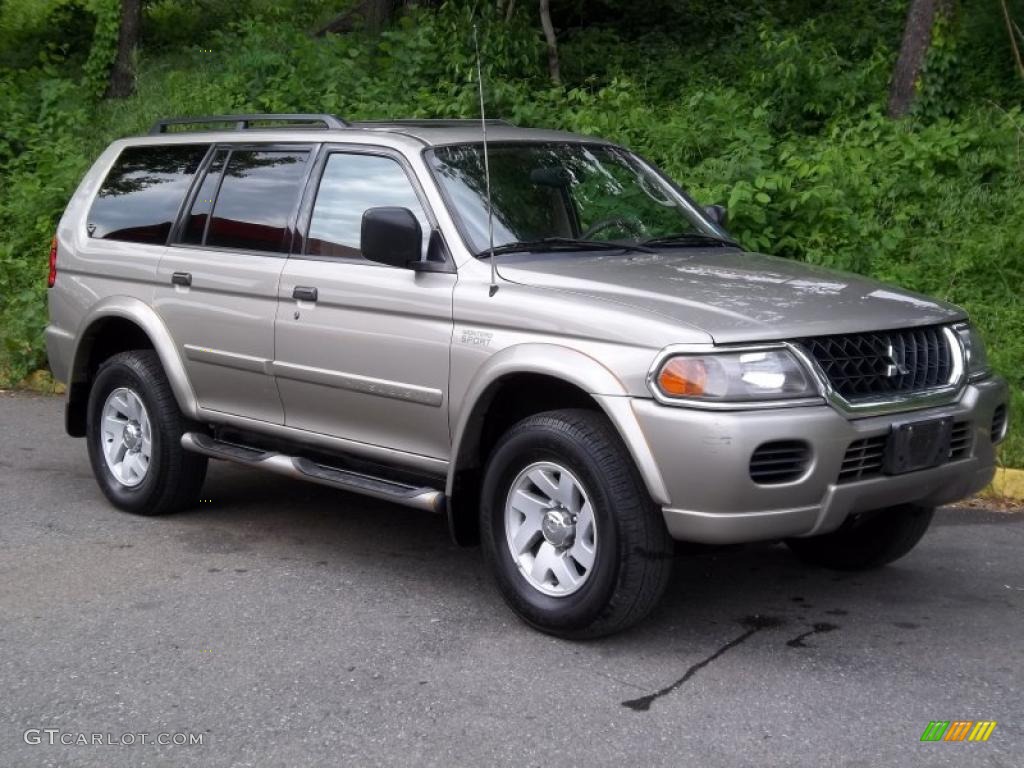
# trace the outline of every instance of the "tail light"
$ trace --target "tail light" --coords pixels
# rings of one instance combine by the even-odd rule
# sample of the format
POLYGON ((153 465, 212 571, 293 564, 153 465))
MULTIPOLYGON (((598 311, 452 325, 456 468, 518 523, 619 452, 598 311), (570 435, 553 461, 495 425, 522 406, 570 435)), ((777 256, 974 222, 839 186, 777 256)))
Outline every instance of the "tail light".
POLYGON ((49 263, 48 286, 50 288, 54 287, 57 273, 57 239, 55 235, 51 242, 49 257, 49 263))

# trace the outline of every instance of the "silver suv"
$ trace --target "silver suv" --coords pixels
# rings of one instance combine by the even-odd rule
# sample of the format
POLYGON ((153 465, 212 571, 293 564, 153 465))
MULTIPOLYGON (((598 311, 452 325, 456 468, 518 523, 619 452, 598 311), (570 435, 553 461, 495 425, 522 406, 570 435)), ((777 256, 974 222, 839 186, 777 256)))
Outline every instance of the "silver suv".
POLYGON ((209 458, 227 460, 445 515, 458 543, 481 542, 501 595, 522 618, 540 630, 567 637, 591 637, 621 630, 647 615, 667 586, 675 540, 714 544, 783 539, 805 561, 842 570, 879 566, 906 554, 926 532, 935 507, 981 490, 994 474, 995 447, 1007 431, 1007 387, 989 370, 982 343, 958 307, 865 279, 742 250, 723 227, 720 207, 701 208, 655 167, 619 145, 582 135, 465 121, 345 122, 331 115, 235 115, 160 121, 150 135, 115 141, 85 176, 60 222, 51 255, 47 341, 52 372, 67 384, 66 429, 85 438, 98 485, 116 507, 144 515, 168 513, 197 503, 209 458))

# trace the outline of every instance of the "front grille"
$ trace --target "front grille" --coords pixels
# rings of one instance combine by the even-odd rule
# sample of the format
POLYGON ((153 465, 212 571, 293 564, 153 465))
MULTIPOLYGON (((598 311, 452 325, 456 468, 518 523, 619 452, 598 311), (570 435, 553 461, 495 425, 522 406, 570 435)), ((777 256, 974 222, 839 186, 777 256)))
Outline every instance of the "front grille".
POLYGON ((808 443, 800 441, 776 441, 762 444, 754 452, 750 460, 749 471, 751 479, 756 483, 764 485, 779 484, 794 480, 804 474, 808 465, 810 454, 808 443))
POLYGON ((883 461, 888 435, 878 435, 857 440, 850 444, 845 454, 838 478, 839 483, 851 482, 867 478, 882 473, 883 461))
POLYGON ((923 328, 806 338, 798 341, 819 364, 836 392, 848 401, 856 401, 879 396, 912 393, 949 384, 954 368, 954 353, 941 326, 923 328))
POLYGON ((1006 429, 1007 417, 1007 408, 1005 404, 1001 404, 995 409, 991 428, 991 439, 993 443, 998 443, 1004 438, 1006 429))
POLYGON ((964 458, 969 455, 971 446, 971 423, 967 421, 955 422, 952 429, 949 459, 954 460, 964 458))

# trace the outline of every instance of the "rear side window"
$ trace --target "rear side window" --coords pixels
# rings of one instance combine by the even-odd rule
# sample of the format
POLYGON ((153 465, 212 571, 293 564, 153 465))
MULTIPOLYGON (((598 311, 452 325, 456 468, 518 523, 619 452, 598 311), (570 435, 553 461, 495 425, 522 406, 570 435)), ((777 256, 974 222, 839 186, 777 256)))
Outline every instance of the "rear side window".
POLYGON ((212 214, 203 241, 206 245, 275 252, 288 252, 290 245, 290 220, 297 203, 306 172, 309 154, 308 150, 232 150, 228 156, 223 171, 212 168, 199 193, 210 192, 207 196, 197 195, 186 230, 186 237, 194 237, 200 222, 195 217, 205 215, 202 206, 209 206, 204 200, 214 199, 212 214), (219 182, 219 190, 213 198, 215 184, 209 177, 223 175, 219 182))
POLYGON ((201 162, 209 148, 209 144, 130 147, 124 149, 111 169, 101 187, 89 213, 86 226, 90 237, 161 245, 165 243, 182 201, 201 162))

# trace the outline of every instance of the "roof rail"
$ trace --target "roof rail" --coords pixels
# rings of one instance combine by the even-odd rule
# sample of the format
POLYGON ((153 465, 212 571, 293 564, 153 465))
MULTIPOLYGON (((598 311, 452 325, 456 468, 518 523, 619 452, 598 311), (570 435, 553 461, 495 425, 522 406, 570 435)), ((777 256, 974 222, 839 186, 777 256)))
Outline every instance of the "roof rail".
POLYGON ((182 117, 172 118, 156 121, 150 130, 150 134, 160 134, 167 133, 170 126, 177 125, 196 125, 214 123, 235 123, 236 130, 250 130, 250 123, 257 121, 293 122, 304 123, 323 123, 327 129, 338 129, 348 127, 349 123, 335 115, 310 113, 266 114, 246 114, 215 115, 192 117, 182 117))
MULTIPOLYGON (((389 125, 411 127, 458 127, 478 125, 482 122, 479 118, 411 118, 407 119, 377 119, 356 121, 353 125, 358 126, 362 125, 379 126, 383 127, 389 125)), ((484 121, 489 125, 497 125, 515 127, 514 123, 504 119, 488 119, 484 121)))

